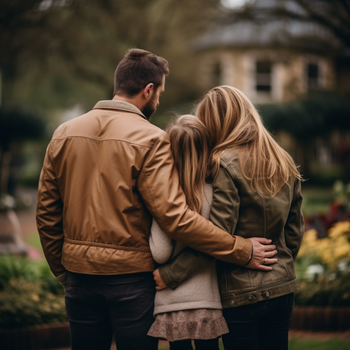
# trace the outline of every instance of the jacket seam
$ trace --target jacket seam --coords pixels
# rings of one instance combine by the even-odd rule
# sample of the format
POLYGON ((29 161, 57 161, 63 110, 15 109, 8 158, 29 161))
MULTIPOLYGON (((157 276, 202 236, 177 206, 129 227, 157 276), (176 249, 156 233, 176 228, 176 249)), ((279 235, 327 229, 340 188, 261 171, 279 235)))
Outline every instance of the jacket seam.
POLYGON ((47 184, 47 182, 43 180, 45 179, 47 175, 48 169, 49 164, 51 164, 54 170, 54 166, 52 162, 52 158, 51 151, 52 153, 51 146, 51 142, 48 147, 48 155, 47 160, 45 164, 45 168, 43 172, 43 175, 42 188, 40 192, 40 194, 39 203, 43 202, 41 200, 44 192, 43 189, 48 189, 47 184))
POLYGON ((59 141, 71 138, 78 138, 89 139, 89 140, 102 142, 107 141, 114 142, 112 141, 117 141, 122 142, 147 148, 151 149, 153 146, 154 145, 150 146, 122 139, 115 138, 107 139, 99 139, 85 136, 75 135, 68 135, 70 136, 60 137, 56 137, 51 141, 59 141))
MULTIPOLYGON (((46 178, 47 173, 47 169, 50 162, 50 155, 48 155, 47 161, 46 161, 44 170, 43 171, 43 180, 46 178)), ((44 190, 43 192, 42 190, 43 188, 47 189, 47 185, 45 181, 43 181, 42 180, 42 188, 40 192, 41 192, 40 195, 40 199, 39 203, 41 203, 41 199, 43 195, 44 190)), ((49 151, 50 153, 50 148, 49 151)))
POLYGON ((149 251, 148 247, 127 247, 114 244, 104 243, 95 242, 91 241, 75 240, 68 238, 63 239, 66 243, 78 245, 85 245, 89 247, 92 246, 110 248, 114 249, 116 248, 121 250, 140 251, 148 252, 149 251))
MULTIPOLYGON (((143 166, 143 170, 145 177, 147 185, 147 187, 149 191, 152 202, 152 205, 154 209, 158 208, 157 204, 156 203, 154 194, 152 190, 152 186, 150 185, 149 178, 147 172, 147 166, 146 164, 144 168, 143 166)), ((150 150, 149 158, 150 158, 154 155, 155 151, 155 146, 160 143, 165 134, 165 131, 158 139, 154 144, 150 150)), ((169 228, 167 223, 163 220, 162 219, 162 223, 165 228, 169 231, 169 228)), ((160 221, 158 217, 158 225, 160 221)), ((145 162, 147 161, 146 159, 145 162)))
MULTIPOLYGON (((302 232, 301 217, 300 212, 301 214, 301 202, 299 201, 297 201, 297 205, 299 210, 298 209, 297 216, 298 225, 299 235, 299 248, 300 248, 302 240, 302 232)), ((297 193, 296 189, 299 180, 296 180, 294 187, 294 193, 293 198, 295 195, 295 198, 297 193)))
MULTIPOLYGON (((296 214, 296 219, 298 230, 299 236, 299 240, 298 238, 299 244, 297 249, 298 251, 300 247, 302 242, 302 232, 301 215, 301 205, 300 201, 297 201, 298 211, 296 214)), ((298 184, 298 180, 296 180, 294 185, 293 192, 293 196, 292 200, 291 205, 297 200, 297 190, 296 188, 298 184)), ((285 230, 285 234, 289 232, 291 230, 285 230)), ((294 257, 294 254, 292 250, 292 254, 294 257)))
MULTIPOLYGON (((223 164, 223 168, 224 172, 228 175, 232 182, 235 188, 237 189, 234 181, 233 174, 232 175, 228 168, 228 165, 232 163, 228 162, 225 162, 227 161, 222 158, 221 157, 221 161, 223 164)), ((235 233, 230 231, 232 231, 233 223, 231 219, 229 227, 229 233, 231 236, 236 234, 235 233)))
POLYGON ((55 174, 56 174, 54 165, 52 160, 53 158, 53 149, 52 151, 53 144, 55 140, 52 140, 51 144, 50 142, 49 151, 49 155, 48 159, 49 163, 51 163, 55 174))

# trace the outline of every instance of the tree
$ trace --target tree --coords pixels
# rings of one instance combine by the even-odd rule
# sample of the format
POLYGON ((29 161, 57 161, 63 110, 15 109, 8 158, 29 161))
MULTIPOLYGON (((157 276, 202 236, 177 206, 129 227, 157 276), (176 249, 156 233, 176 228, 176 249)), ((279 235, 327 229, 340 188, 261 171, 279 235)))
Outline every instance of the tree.
MULTIPOLYGON (((165 109, 196 98, 196 84, 192 72, 197 64, 191 53, 187 42, 196 37, 217 14, 219 0, 119 0, 0 0, 0 72, 3 78, 3 107, 7 109, 20 106, 35 113, 39 111, 47 116, 57 109, 63 110, 79 103, 86 109, 91 109, 98 99, 111 99, 113 90, 113 74, 117 64, 129 48, 134 47, 142 48, 164 57, 169 61, 170 73, 166 86, 167 92, 162 98, 161 107, 153 121, 158 124, 164 126, 168 120, 157 118, 165 109)), ((11 118, 9 113, 0 115, 0 136, 3 142, 0 146, 0 165, 9 161, 11 148, 18 144, 23 137, 30 135, 30 127, 36 125, 33 116, 11 113, 11 118)), ((8 190, 6 175, 2 175, 3 191, 8 190)), ((38 135, 32 133, 32 139, 36 139, 38 135)), ((4 173, 10 168, 8 162, 4 173)))
MULTIPOLYGON (((50 83, 51 95, 66 98, 67 89, 90 108, 91 100, 87 87, 94 86, 104 98, 110 98, 113 87, 113 72, 117 64, 128 48, 133 47, 144 48, 169 59, 171 73, 167 84, 168 92, 163 100, 168 106, 193 97, 196 85, 191 73, 196 63, 189 53, 188 41, 198 35, 215 16, 218 6, 219 0, 194 0, 190 2, 183 0, 106 0, 102 1, 92 0, 88 2, 81 0, 16 0, 12 1, 0 0, 2 10, 0 20, 0 68, 3 72, 4 82, 4 100, 7 105, 25 101, 31 103, 38 98, 38 94, 32 99, 30 93, 23 97, 19 84, 27 76, 30 83, 35 83, 38 89, 47 76, 51 78, 50 83)), ((61 99, 58 104, 64 103, 61 99)))
POLYGON ((268 0, 248 0, 243 7, 234 10, 224 9, 222 17, 222 21, 229 23, 240 21, 254 21, 257 23, 265 23, 269 21, 280 20, 292 20, 307 23, 314 23, 324 28, 332 34, 341 44, 345 48, 350 49, 350 0, 268 0))
MULTIPOLYGON (((350 99, 334 94, 326 92, 318 92, 303 98, 283 104, 267 105, 263 105, 259 106, 259 110, 263 119, 264 123, 271 132, 275 132, 284 131, 290 134, 295 138, 296 142, 293 156, 301 167, 303 172, 306 176, 310 176, 310 163, 316 139, 321 138, 328 140, 333 131, 350 134, 350 99)), ((348 142, 341 145, 344 146, 334 150, 337 154, 338 162, 342 167, 345 176, 350 177, 350 145, 348 142)))
POLYGON ((37 140, 44 136, 45 132, 45 123, 42 117, 32 113, 17 109, 8 110, 0 109, 0 195, 8 193, 13 194, 13 179, 11 176, 11 169, 12 171, 11 163, 14 157, 20 153, 20 147, 24 140, 37 140))

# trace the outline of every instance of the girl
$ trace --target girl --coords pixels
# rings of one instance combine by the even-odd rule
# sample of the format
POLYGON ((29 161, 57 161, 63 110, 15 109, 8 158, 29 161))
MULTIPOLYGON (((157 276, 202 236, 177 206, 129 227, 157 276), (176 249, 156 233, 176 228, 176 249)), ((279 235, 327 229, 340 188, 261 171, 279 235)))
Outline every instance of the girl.
MULTIPOLYGON (((277 261, 270 272, 250 269, 218 261, 218 276, 223 312, 229 328, 229 333, 222 336, 225 349, 276 350, 288 350, 288 331, 294 303, 294 293, 298 288, 295 272, 294 263, 302 240, 304 229, 302 211, 301 176, 290 155, 277 144, 265 128, 257 111, 248 98, 238 89, 228 86, 220 86, 214 88, 207 93, 197 107, 196 114, 206 127, 210 137, 211 152, 210 173, 213 179, 213 189, 214 195, 210 215, 210 221, 230 233, 247 238, 257 235, 270 239, 277 248, 277 261)), ((176 279, 178 283, 184 280, 203 267, 205 257, 179 255, 172 262, 159 268, 159 273, 163 280, 168 281, 176 269, 176 260, 181 259, 182 271, 176 270, 176 279)), ((158 285, 165 282, 157 281, 158 285)))
MULTIPOLYGON (((203 349, 218 350, 218 337, 227 332, 227 325, 222 314, 222 307, 217 282, 216 265, 215 262, 194 276, 190 278, 175 290, 165 289, 156 293, 155 302, 155 321, 147 334, 156 337, 166 339, 170 342, 170 349, 192 349, 191 339, 193 339, 197 350, 203 349)), ((209 139, 204 125, 194 116, 186 115, 179 118, 167 131, 169 135, 172 150, 181 185, 184 191, 189 208, 208 218, 212 197, 212 186, 205 183, 207 164, 209 153, 209 139)), ((153 220, 150 239, 150 246, 153 257, 157 263, 162 264, 179 253, 185 246, 179 242, 173 241, 166 234, 162 232, 155 220, 153 220)))

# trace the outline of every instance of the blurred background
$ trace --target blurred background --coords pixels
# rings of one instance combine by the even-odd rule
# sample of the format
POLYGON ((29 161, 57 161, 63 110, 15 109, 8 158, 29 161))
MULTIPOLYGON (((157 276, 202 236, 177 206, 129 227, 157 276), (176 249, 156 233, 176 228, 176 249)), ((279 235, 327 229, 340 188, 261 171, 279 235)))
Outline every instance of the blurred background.
MULTIPOLYGON (((34 210, 37 184, 45 150, 54 130, 58 125, 91 109, 97 101, 112 98, 114 69, 128 49, 134 47, 148 50, 167 59, 171 68, 161 103, 151 122, 163 129, 176 114, 192 113, 196 103, 207 90, 217 85, 232 85, 242 90, 256 105, 266 126, 276 139, 294 158, 306 180, 303 185, 304 200, 303 209, 306 220, 307 233, 297 266, 302 288, 297 300, 298 305, 350 307, 350 228, 349 223, 350 201, 350 0, 63 0, 0 0, 0 329, 65 321, 61 288, 55 282, 45 264, 35 226, 34 210), (23 285, 27 285, 34 300, 21 299, 21 294, 29 295, 23 285), (37 312, 39 303, 44 310, 37 312), (18 300, 29 303, 24 306, 18 300)), ((350 329, 349 313, 346 326, 350 329)))

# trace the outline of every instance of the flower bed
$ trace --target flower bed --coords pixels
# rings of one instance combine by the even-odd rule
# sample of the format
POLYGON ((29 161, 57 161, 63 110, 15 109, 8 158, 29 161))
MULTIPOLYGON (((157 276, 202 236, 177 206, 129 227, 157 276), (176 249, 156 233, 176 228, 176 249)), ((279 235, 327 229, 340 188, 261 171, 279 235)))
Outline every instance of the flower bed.
POLYGON ((350 222, 339 222, 332 227, 325 238, 318 238, 316 230, 310 230, 306 232, 296 263, 296 271, 300 287, 300 291, 296 293, 296 305, 301 306, 338 306, 350 307, 350 222))
MULTIPOLYGON (((14 350, 19 349, 23 350, 46 349, 62 347, 69 347, 70 343, 69 327, 64 306, 64 294, 63 289, 54 278, 45 262, 33 262, 22 258, 0 257, 0 343, 2 349, 14 350)), ((314 230, 307 231, 296 263, 296 267, 300 289, 295 295, 296 303, 291 322, 291 329, 315 331, 339 331, 350 330, 350 222, 339 222, 332 227, 325 238, 320 239, 314 230)))

